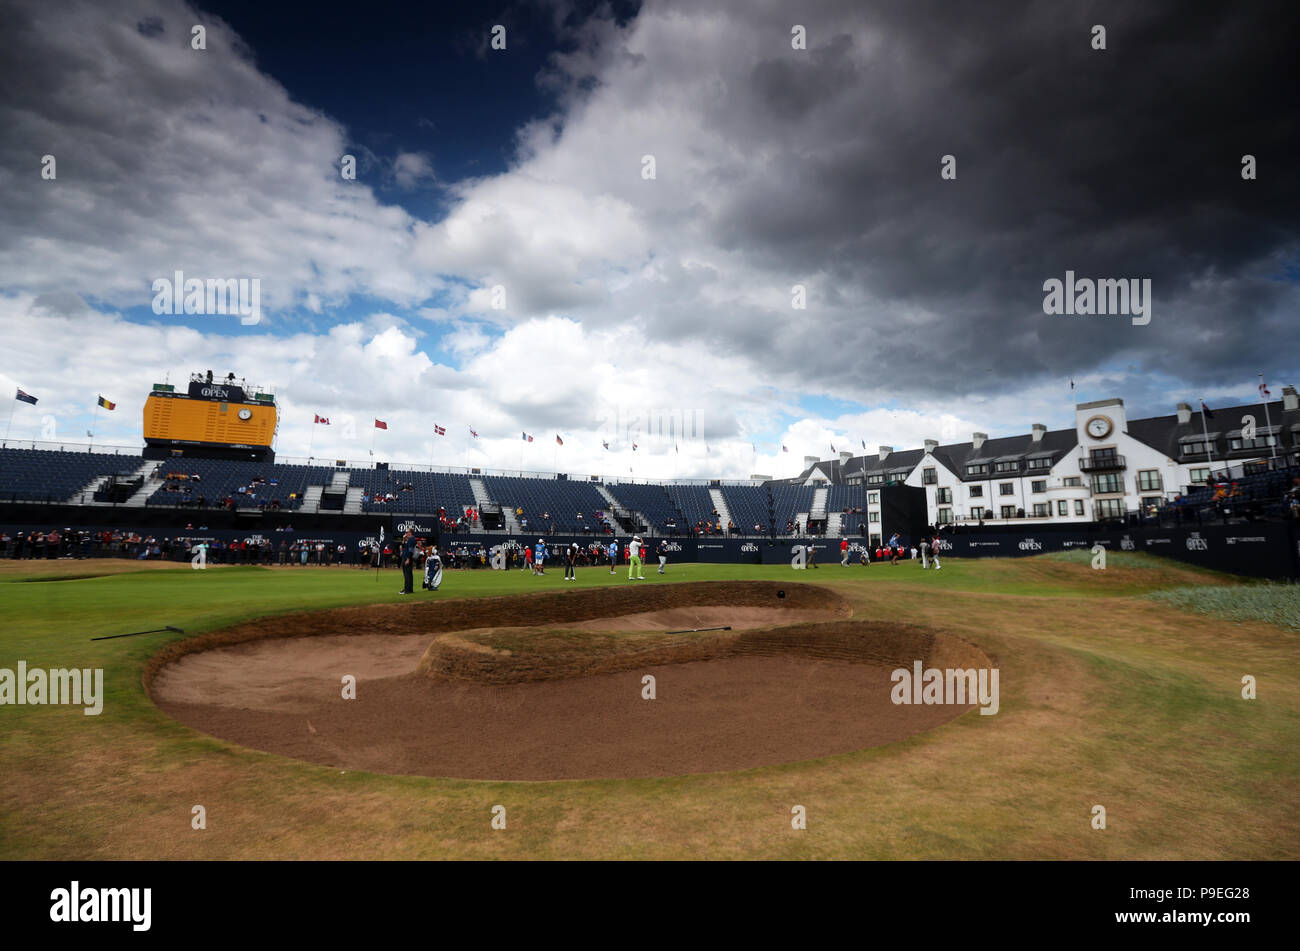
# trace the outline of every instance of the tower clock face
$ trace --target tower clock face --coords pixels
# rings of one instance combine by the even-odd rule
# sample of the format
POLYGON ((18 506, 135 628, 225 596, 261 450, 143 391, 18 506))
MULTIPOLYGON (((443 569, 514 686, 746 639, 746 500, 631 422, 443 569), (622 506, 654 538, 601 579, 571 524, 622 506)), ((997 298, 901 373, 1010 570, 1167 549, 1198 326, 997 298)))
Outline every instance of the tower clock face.
POLYGON ((250 419, 252 414, 250 409, 244 408, 239 411, 238 415, 241 420, 246 420, 250 419))
POLYGON ((1095 416, 1087 421, 1086 428, 1089 435, 1096 439, 1101 439, 1109 435, 1112 429, 1112 423, 1110 419, 1104 416, 1095 416))

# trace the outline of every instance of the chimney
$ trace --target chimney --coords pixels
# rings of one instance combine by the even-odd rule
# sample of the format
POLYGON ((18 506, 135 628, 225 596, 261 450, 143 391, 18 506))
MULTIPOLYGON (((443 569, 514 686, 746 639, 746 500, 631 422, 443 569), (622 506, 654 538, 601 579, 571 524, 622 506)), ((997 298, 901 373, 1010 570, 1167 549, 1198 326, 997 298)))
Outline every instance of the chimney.
POLYGON ((1192 412, 1192 407, 1187 403, 1181 402, 1177 404, 1177 416, 1179 425, 1186 425, 1190 423, 1192 412))
POLYGON ((937 449, 939 444, 937 440, 931 439, 927 439, 924 441, 925 451, 928 453, 932 452, 937 449))
POLYGON ((819 457, 815 456, 804 456, 804 467, 807 469, 817 465, 820 461, 819 457))
POLYGON ((853 453, 846 451, 841 451, 839 454, 840 465, 847 465, 853 456, 853 453))
POLYGON ((973 448, 976 450, 980 449, 989 436, 986 433, 976 432, 972 434, 972 440, 973 448))
POLYGON ((1294 411, 1300 408, 1300 397, 1298 397, 1296 388, 1292 385, 1287 385, 1282 388, 1283 400, 1283 408, 1287 411, 1294 411))
POLYGON ((1032 430, 1032 441, 1036 443, 1041 442, 1042 438, 1045 434, 1047 430, 1046 425, 1039 423, 1034 423, 1031 428, 1032 430))
POLYGON ((882 446, 884 445, 878 447, 878 459, 883 462, 894 450, 892 446, 882 446))

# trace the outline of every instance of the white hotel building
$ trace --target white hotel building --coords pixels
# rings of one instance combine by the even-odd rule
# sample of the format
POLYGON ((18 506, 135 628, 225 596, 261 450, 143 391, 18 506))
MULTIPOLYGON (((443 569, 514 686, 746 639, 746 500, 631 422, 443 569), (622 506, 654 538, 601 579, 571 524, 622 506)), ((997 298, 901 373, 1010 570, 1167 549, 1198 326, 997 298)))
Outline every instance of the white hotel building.
POLYGON ((1129 420, 1121 398, 1076 404, 1074 428, 1050 431, 1036 423, 1028 434, 990 439, 983 433, 974 433, 970 442, 942 446, 928 438, 923 448, 897 452, 883 445, 877 454, 864 456, 841 453, 838 460, 805 459, 805 471, 791 482, 804 485, 839 484, 866 485, 865 517, 854 514, 845 518, 867 522, 868 535, 879 533, 880 493, 872 490, 893 482, 925 489, 929 520, 934 525, 961 523, 1007 524, 1088 522, 1117 517, 1168 501, 1204 482, 1212 470, 1239 472, 1243 466, 1296 464, 1300 456, 1300 403, 1294 386, 1284 386, 1281 400, 1215 409, 1207 420, 1187 403, 1179 403, 1173 415, 1129 420))

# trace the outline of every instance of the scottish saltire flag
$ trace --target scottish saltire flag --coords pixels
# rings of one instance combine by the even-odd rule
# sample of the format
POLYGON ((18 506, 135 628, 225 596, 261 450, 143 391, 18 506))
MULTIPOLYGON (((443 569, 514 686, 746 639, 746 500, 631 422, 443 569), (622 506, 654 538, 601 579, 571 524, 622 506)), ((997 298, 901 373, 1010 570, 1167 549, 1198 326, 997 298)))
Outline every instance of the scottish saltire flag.
POLYGON ((38 402, 37 398, 18 388, 15 399, 34 405, 38 402))
POLYGON ((117 404, 115 402, 107 400, 100 395, 98 395, 97 402, 98 406, 106 409, 110 411, 115 410, 117 404))

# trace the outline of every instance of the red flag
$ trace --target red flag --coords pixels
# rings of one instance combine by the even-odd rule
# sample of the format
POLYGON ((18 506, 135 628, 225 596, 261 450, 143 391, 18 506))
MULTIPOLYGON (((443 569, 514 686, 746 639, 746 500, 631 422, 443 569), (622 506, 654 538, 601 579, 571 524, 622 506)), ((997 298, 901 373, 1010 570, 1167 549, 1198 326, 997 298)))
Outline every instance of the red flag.
POLYGON ((557 433, 556 440, 556 441, 559 446, 563 446, 564 445, 563 441, 557 433))
POLYGON ((375 429, 387 430, 388 426, 386 422, 381 420, 376 419, 374 422, 375 429))

